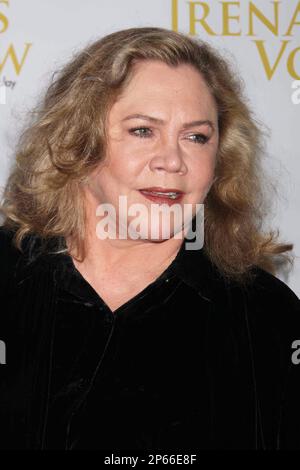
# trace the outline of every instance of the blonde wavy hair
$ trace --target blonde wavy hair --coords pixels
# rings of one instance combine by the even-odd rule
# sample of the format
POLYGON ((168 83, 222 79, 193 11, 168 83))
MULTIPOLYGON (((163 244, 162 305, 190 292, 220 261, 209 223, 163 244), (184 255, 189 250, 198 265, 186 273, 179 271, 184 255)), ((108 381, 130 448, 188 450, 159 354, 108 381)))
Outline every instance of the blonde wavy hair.
POLYGON ((275 255, 280 255, 284 262, 292 259, 285 252, 293 249, 293 244, 277 243, 278 231, 263 232, 262 225, 266 212, 263 171, 261 163, 263 133, 253 116, 243 92, 243 83, 228 61, 210 45, 205 42, 162 28, 142 27, 128 29, 112 33, 89 45, 53 76, 52 81, 45 95, 34 111, 32 121, 21 135, 17 146, 15 162, 5 186, 0 211, 4 216, 3 226, 16 229, 14 244, 22 251, 21 242, 26 235, 33 233, 45 239, 52 237, 72 238, 78 261, 85 258, 84 242, 86 221, 83 192, 83 184, 105 155, 106 143, 106 118, 110 108, 129 81, 133 72, 133 64, 140 60, 155 59, 174 67, 180 64, 191 64, 200 72, 217 103, 220 140, 217 157, 215 180, 205 200, 204 250, 223 276, 243 281, 253 266, 258 266, 272 273, 276 271, 275 255))

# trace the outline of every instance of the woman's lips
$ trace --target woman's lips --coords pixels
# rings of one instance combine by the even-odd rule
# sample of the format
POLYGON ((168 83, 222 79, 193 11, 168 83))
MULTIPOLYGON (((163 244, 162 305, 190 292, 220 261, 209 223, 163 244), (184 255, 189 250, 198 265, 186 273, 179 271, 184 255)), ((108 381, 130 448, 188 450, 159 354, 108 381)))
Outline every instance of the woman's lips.
POLYGON ((149 200, 158 204, 162 204, 164 203, 170 205, 172 205, 180 202, 182 199, 184 195, 183 193, 178 194, 176 197, 177 198, 171 198, 167 196, 157 195, 155 195, 149 192, 150 191, 145 192, 141 190, 138 191, 143 195, 143 196, 149 200))

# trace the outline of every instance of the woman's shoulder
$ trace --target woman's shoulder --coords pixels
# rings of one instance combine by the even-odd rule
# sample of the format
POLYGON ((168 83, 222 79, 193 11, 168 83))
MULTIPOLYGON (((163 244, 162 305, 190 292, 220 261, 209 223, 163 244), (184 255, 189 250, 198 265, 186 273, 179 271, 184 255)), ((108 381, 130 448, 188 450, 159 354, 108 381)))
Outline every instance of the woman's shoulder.
POLYGON ((276 276, 259 267, 255 266, 253 270, 254 278, 247 286, 245 290, 246 294, 246 307, 248 320, 255 330, 265 336, 265 341, 268 336, 273 335, 290 340, 291 338, 300 339, 300 301, 296 293, 283 281, 276 276))
MULTIPOLYGON (((253 309, 260 310, 264 308, 271 312, 274 305, 274 313, 279 310, 279 307, 284 307, 296 310, 300 313, 300 299, 290 286, 278 277, 278 274, 273 274, 257 265, 253 265, 248 273, 242 278, 237 279, 221 273, 217 267, 211 262, 206 254, 204 254, 207 267, 206 272, 206 283, 213 288, 211 290, 216 297, 225 298, 229 295, 232 301, 238 303, 245 303, 253 309)), ((203 275, 201 281, 203 281, 203 275)))
MULTIPOLYGON (((16 229, 6 227, 2 225, 0 228, 0 249, 1 265, 5 263, 12 263, 19 258, 22 254, 23 250, 22 251, 17 248, 14 242, 14 237, 16 233, 16 229)), ((24 248, 24 242, 21 247, 24 248)))
POLYGON ((262 427, 268 428, 265 424, 268 415, 278 417, 280 412, 280 448, 299 448, 300 430, 299 426, 300 406, 299 398, 300 388, 300 300, 294 291, 283 281, 276 276, 256 266, 254 280, 247 289, 246 316, 246 325, 254 371, 257 391, 260 396, 260 404, 262 412, 262 427))
POLYGON ((295 292, 283 281, 275 275, 257 266, 252 269, 253 276, 252 281, 247 285, 246 290, 249 296, 262 302, 278 302, 279 304, 292 305, 299 309, 300 304, 300 300, 295 292))
POLYGON ((0 249, 2 250, 9 247, 12 239, 15 232, 13 229, 7 227, 2 225, 1 227, 0 225, 0 249))
POLYGON ((6 293, 8 288, 10 290, 14 288, 17 282, 21 279, 23 275, 28 275, 33 269, 34 265, 31 261, 33 260, 33 255, 37 250, 37 244, 35 242, 36 237, 29 235, 24 237, 21 243, 21 250, 16 246, 14 238, 16 234, 16 229, 6 227, 2 225, 0 228, 0 286, 1 291, 0 296, 6 293))
POLYGON ((4 226, 0 226, 0 281, 0 285, 2 290, 8 287, 9 283, 13 278, 15 273, 16 267, 22 253, 13 243, 14 234, 15 234, 14 230, 4 226))

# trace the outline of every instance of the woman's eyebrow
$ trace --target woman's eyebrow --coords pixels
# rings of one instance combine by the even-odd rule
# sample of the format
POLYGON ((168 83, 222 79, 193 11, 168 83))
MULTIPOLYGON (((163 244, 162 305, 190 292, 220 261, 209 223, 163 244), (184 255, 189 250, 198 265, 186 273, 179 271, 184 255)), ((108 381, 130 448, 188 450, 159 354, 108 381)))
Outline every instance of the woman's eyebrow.
MULTIPOLYGON (((134 119, 140 119, 147 120, 153 122, 157 124, 163 124, 166 122, 163 120, 152 116, 141 114, 131 114, 122 119, 122 122, 127 120, 134 119)), ((214 125, 212 121, 207 119, 205 120, 197 120, 185 123, 184 123, 182 127, 186 129, 187 128, 193 127, 201 125, 209 125, 214 131, 214 125)))

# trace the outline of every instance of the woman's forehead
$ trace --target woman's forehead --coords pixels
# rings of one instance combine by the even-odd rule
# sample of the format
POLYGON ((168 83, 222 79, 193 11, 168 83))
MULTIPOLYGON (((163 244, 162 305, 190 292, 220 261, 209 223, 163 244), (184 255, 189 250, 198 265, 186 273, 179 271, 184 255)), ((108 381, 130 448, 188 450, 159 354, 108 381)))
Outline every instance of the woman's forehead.
POLYGON ((178 110, 184 108, 188 114, 189 109, 192 115, 199 106, 204 110, 214 108, 214 99, 204 79, 196 69, 190 65, 184 64, 174 67, 172 67, 162 62, 154 61, 144 61, 135 65, 135 69, 130 81, 116 100, 111 109, 111 113, 153 114, 160 118, 155 111, 159 108, 163 113, 164 110, 178 112, 178 110))
POLYGON ((187 83, 191 86, 194 84, 202 88, 207 88, 207 85, 201 73, 192 64, 182 63, 175 66, 171 66, 162 61, 154 60, 143 60, 135 63, 132 67, 130 75, 130 79, 123 91, 133 88, 131 87, 143 86, 145 82, 149 83, 151 85, 150 89, 153 89, 153 86, 158 84, 177 87, 179 82, 187 83))

